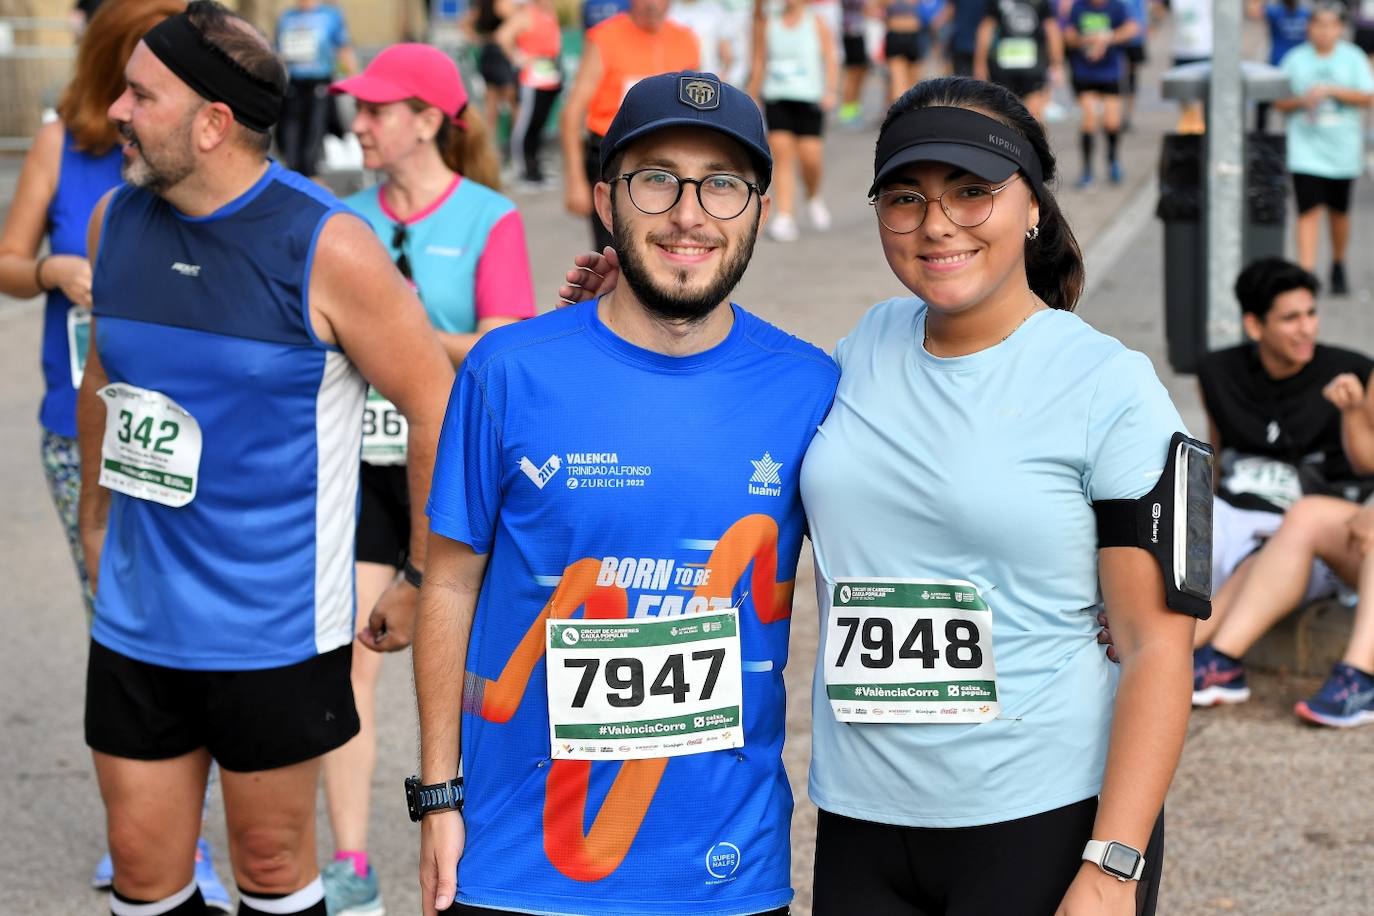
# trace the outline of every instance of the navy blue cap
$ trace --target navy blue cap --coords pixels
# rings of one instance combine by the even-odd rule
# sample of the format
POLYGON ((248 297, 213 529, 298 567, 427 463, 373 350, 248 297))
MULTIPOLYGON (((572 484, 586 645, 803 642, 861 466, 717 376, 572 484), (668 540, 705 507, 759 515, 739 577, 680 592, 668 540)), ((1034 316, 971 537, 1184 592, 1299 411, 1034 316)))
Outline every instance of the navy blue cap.
POLYGON ((711 73, 680 71, 643 78, 629 90, 600 144, 600 170, 603 175, 614 157, 635 140, 665 128, 683 126, 714 130, 735 140, 745 147, 758 171, 758 183, 765 191, 771 182, 772 158, 762 117, 757 105, 747 94, 711 73))

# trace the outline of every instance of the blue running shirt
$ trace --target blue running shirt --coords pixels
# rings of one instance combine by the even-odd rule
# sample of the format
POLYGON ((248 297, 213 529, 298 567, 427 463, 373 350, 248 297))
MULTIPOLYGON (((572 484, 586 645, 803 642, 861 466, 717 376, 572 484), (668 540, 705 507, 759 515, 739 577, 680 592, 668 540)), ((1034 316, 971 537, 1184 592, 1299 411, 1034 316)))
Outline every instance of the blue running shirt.
MULTIPOLYGON (((1095 500, 1139 498, 1158 482, 1172 433, 1185 428, 1147 359, 1064 311, 1039 311, 1001 344, 962 357, 937 358, 922 348, 926 308, 918 299, 880 302, 836 349, 843 375, 834 406, 807 454, 801 482, 814 548, 823 619, 813 695, 812 800, 829 812, 873 822, 920 827, 962 827, 992 824, 1037 814, 1098 795, 1103 777, 1118 672, 1096 641, 1099 602, 1095 500), (1000 714, 982 722, 838 721, 823 675, 828 621, 824 611, 839 579, 962 581, 975 585, 991 610, 991 641, 1000 714)), ((956 650, 953 639, 929 637, 909 643, 948 660, 956 650)))
POLYGON ((316 339, 306 301, 315 242, 327 219, 346 210, 326 190, 274 163, 250 190, 207 217, 187 218, 161 198, 127 185, 108 205, 94 272, 94 341, 108 380, 162 393, 195 418, 203 438, 195 496, 177 508, 113 491, 101 564, 92 637, 107 648, 141 661, 180 669, 247 670, 291 665, 352 642, 354 615, 353 557, 364 383, 343 352, 316 339))
POLYGON ((433 531, 490 555, 469 644, 462 728, 466 842, 458 870, 458 899, 467 904, 536 913, 625 914, 747 914, 784 906, 791 900, 789 857, 791 793, 781 760, 785 714, 784 684, 793 584, 804 523, 798 489, 800 460, 831 402, 838 370, 824 353, 733 306, 734 325, 724 341, 704 353, 676 358, 641 349, 611 333, 589 302, 489 332, 462 365, 444 422, 428 509, 433 531), (646 761, 552 759, 542 636, 547 617, 653 618, 695 612, 714 600, 739 608, 744 746, 646 761))
MULTIPOLYGON (((122 155, 119 145, 98 156, 77 149, 71 132, 64 131, 59 179, 47 211, 48 233, 51 254, 86 256, 87 231, 92 211, 104 193, 121 184, 120 170, 122 155)), ((45 393, 40 412, 40 422, 48 431, 70 438, 76 437, 75 406, 79 372, 75 371, 69 341, 76 332, 70 321, 74 306, 58 286, 47 293, 43 324, 42 353, 45 393)), ((75 365, 83 365, 79 357, 75 365)))

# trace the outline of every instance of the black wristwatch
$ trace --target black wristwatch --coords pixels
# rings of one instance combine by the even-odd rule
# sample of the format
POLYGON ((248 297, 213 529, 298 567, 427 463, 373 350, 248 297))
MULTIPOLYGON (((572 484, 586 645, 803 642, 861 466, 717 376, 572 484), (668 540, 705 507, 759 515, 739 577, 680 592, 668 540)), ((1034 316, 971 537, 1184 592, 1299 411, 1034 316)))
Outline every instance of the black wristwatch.
POLYGON ((453 810, 462 811, 464 797, 463 780, 461 776, 442 783, 427 785, 422 785, 418 776, 406 777, 404 783, 409 817, 412 822, 419 822, 424 816, 435 812, 453 810))

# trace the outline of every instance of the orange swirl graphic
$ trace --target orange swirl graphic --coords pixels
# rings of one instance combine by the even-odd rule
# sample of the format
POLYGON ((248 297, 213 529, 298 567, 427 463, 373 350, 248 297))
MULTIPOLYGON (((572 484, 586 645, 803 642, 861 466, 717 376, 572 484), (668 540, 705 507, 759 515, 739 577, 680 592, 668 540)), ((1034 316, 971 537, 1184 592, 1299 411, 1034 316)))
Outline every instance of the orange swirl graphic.
MULTIPOLYGON (((652 801, 670 758, 624 760, 588 832, 583 830, 588 799, 592 760, 557 760, 550 762, 544 811, 544 844, 546 855, 558 871, 575 881, 598 881, 615 871, 628 853, 652 801)), ((468 682, 475 694, 471 698, 479 715, 490 722, 505 723, 513 716, 523 696, 535 666, 543 656, 548 619, 570 619, 581 608, 586 619, 616 619, 628 617, 628 592, 620 587, 596 585, 601 563, 586 557, 567 567, 556 589, 494 681, 468 673, 468 682)), ((695 589, 694 598, 728 598, 752 563, 751 589, 756 616, 765 625, 790 617, 794 581, 776 582, 778 525, 770 516, 757 514, 740 519, 721 537, 706 563, 707 581, 695 589)))

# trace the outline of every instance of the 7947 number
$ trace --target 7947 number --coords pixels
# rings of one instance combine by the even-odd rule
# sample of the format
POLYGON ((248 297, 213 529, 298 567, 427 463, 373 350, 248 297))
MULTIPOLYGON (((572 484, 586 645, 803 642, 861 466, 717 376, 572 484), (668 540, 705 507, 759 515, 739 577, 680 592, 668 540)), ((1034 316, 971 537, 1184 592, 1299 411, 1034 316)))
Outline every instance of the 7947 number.
MULTIPOLYGON (((686 702, 693 688, 686 678, 686 663, 683 653, 674 653, 667 658, 647 689, 643 661, 634 657, 615 657, 607 659, 603 665, 599 658, 566 658, 563 662, 564 668, 582 668, 582 673, 572 701, 572 708, 584 708, 600 671, 606 685, 612 689, 605 694, 607 704, 616 708, 630 708, 642 705, 647 696, 669 696, 675 704, 686 702)), ((709 700, 713 694, 726 652, 724 648, 697 650, 690 654, 691 661, 707 661, 707 669, 698 700, 709 700)))

